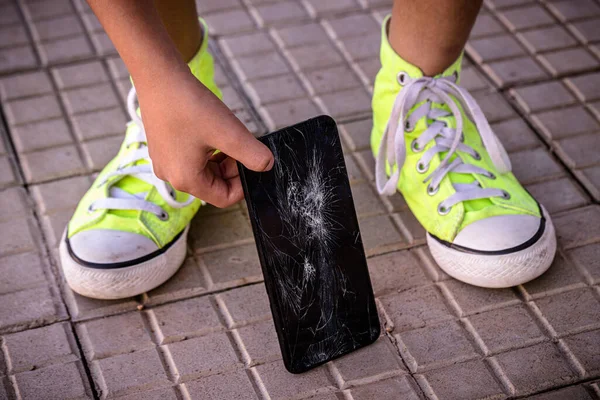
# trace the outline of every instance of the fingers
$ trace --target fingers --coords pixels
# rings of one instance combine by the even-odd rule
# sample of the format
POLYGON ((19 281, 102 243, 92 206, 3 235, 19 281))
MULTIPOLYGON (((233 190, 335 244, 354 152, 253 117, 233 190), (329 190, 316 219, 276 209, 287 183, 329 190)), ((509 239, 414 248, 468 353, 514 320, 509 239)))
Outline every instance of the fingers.
POLYGON ((263 171, 267 171, 271 169, 274 163, 273 155, 269 148, 258 140, 239 122, 225 134, 221 134, 214 138, 212 144, 222 152, 234 159, 239 161, 246 167, 251 170, 259 172, 263 171))
POLYGON ((219 208, 224 208, 232 205, 240 201, 243 197, 243 189, 238 175, 228 179, 223 178, 210 167, 207 167, 199 173, 197 185, 191 194, 219 208))

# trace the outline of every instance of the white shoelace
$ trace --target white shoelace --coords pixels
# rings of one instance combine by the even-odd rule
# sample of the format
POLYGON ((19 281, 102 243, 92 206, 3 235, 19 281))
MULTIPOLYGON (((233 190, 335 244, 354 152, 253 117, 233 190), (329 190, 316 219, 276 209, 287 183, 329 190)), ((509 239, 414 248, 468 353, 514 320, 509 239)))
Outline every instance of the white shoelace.
MULTIPOLYGON (((398 82, 404 86, 395 100, 390 118, 385 129, 376 161, 376 182, 379 193, 390 195, 395 193, 406 156, 405 131, 410 132, 419 120, 424 117, 433 121, 421 135, 411 143, 411 150, 416 153, 422 152, 428 143, 434 139, 435 144, 423 154, 417 165, 417 172, 424 174, 429 171, 429 162, 439 153, 446 152, 446 156, 435 170, 426 176, 423 182, 430 181, 426 191, 431 195, 436 194, 444 177, 451 172, 466 174, 480 174, 495 180, 495 175, 487 170, 464 162, 458 156, 451 162, 450 158, 458 151, 466 153, 478 160, 481 156, 472 148, 463 143, 463 119, 459 108, 451 96, 459 102, 467 115, 475 124, 492 161, 498 172, 502 174, 511 171, 511 165, 507 153, 489 125, 483 113, 473 97, 464 89, 457 85, 455 76, 438 78, 425 77, 413 78, 401 71, 398 75, 398 82), (447 128, 446 123, 437 119, 453 115, 456 121, 456 129, 447 128), (432 103, 445 104, 450 108, 450 112, 439 108, 432 108, 432 103), (386 165, 397 167, 387 179, 386 165), (413 105, 425 102, 418 107, 407 117, 413 105)), ((463 201, 494 197, 510 198, 509 194, 503 190, 491 188, 483 188, 477 180, 469 184, 454 183, 455 193, 439 203, 438 212, 443 215, 448 213, 454 205, 463 201)))
POLYGON ((170 215, 159 206, 144 200, 147 192, 132 194, 113 186, 127 175, 141 180, 155 187, 157 191, 167 204, 173 208, 182 208, 192 203, 195 199, 191 194, 185 202, 177 202, 175 195, 175 191, 168 183, 161 180, 154 174, 149 156, 146 137, 143 123, 136 111, 136 102, 137 96, 135 88, 131 88, 127 100, 128 112, 131 118, 128 127, 133 124, 136 130, 133 134, 128 134, 125 143, 126 148, 136 144, 137 148, 124 157, 116 170, 107 174, 99 184, 101 186, 109 182, 109 197, 94 201, 88 209, 92 212, 99 209, 118 210, 139 210, 153 213, 162 220, 167 220, 170 215), (135 163, 144 160, 149 164, 135 165, 135 163))

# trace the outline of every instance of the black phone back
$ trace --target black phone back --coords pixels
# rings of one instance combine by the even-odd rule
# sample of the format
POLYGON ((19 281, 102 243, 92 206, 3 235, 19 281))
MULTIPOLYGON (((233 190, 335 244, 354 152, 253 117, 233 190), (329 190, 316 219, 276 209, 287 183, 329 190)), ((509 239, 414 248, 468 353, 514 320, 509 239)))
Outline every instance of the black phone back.
POLYGON ((373 342, 380 336, 380 326, 360 233, 336 124, 330 116, 320 116, 264 136, 259 139, 272 150, 276 161, 271 171, 259 173, 251 171, 238 164, 272 312, 285 366, 291 373, 300 373, 373 342))

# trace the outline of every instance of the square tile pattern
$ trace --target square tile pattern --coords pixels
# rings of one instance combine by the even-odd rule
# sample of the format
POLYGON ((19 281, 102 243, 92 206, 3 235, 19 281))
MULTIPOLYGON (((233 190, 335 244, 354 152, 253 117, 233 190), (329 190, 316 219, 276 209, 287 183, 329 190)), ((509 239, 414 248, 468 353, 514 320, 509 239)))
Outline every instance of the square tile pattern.
POLYGON ((379 66, 380 22, 390 9, 390 0, 280 1, 201 0, 195 3, 209 24, 216 61, 216 77, 226 103, 254 134, 264 133, 322 113, 333 115, 338 122, 384 334, 373 345, 298 376, 285 372, 245 207, 239 205, 223 210, 203 206, 192 223, 188 255, 180 271, 162 287, 132 299, 101 301, 80 297, 63 284, 55 249, 70 215, 98 172, 118 150, 128 118, 124 102, 131 84, 127 69, 85 0, 0 0, 0 98, 6 129, 0 127, 0 232, 11 232, 0 236, 0 398, 244 399, 370 400, 475 398, 600 399, 600 157, 600 0, 486 0, 468 43, 461 83, 474 95, 512 159, 513 172, 553 216, 560 251, 547 274, 518 288, 489 290, 462 284, 439 270, 424 247, 425 235, 400 194, 387 199, 376 195, 370 146, 370 96, 379 66))

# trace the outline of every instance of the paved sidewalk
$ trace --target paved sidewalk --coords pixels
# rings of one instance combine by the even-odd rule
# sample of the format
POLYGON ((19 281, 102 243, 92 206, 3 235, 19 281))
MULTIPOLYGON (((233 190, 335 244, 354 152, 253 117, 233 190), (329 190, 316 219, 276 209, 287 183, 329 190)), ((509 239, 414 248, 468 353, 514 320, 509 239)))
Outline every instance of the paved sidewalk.
POLYGON ((126 398, 131 399, 283 399, 346 400, 511 398, 560 399, 600 399, 600 69, 600 0, 487 0, 467 48, 463 83, 475 96, 510 153, 516 175, 553 215, 561 248, 549 273, 526 285, 504 290, 486 290, 459 283, 438 270, 425 247, 424 233, 399 195, 380 199, 374 190, 372 157, 368 148, 371 85, 378 68, 379 24, 390 8, 390 0, 200 0, 199 9, 211 26, 218 78, 227 103, 253 132, 261 133, 322 113, 332 114, 339 122, 384 333, 376 344, 298 377, 283 370, 246 211, 241 205, 222 210, 204 206, 193 222, 186 265, 167 284, 142 296, 122 301, 96 301, 77 296, 63 284, 55 248, 74 207, 95 175, 118 150, 126 124, 125 97, 129 87, 127 71, 87 4, 81 0, 0 0, 0 90, 4 123, 0 147, 0 399, 126 398))

